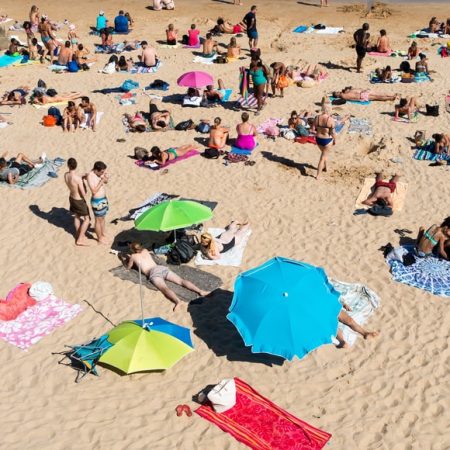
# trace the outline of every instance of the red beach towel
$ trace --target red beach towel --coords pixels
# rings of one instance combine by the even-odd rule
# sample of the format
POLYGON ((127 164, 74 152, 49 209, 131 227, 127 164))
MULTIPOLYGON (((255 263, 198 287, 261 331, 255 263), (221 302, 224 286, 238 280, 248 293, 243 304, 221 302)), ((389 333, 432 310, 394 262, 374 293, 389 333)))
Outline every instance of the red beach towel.
POLYGON ((0 320, 5 321, 15 320, 20 314, 30 307, 35 305, 36 301, 27 294, 31 284, 27 283, 17 285, 11 292, 10 292, 5 300, 0 300, 0 320))
POLYGON ((203 405, 195 411, 198 415, 215 424, 224 431, 229 433, 242 443, 255 450, 317 450, 322 449, 331 437, 331 434, 316 428, 288 413, 260 394, 239 378, 235 378, 236 388, 236 403, 234 407, 223 413, 217 413, 208 405, 203 405))

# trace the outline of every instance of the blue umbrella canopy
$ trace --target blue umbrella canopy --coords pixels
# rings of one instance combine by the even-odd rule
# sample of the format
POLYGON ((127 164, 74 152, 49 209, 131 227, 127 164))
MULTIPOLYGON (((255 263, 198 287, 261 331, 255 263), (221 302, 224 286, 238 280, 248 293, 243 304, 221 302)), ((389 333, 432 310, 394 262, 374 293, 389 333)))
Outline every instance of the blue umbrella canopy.
POLYGON ((135 323, 144 328, 148 330, 153 330, 168 334, 181 341, 187 345, 193 348, 193 346, 190 333, 190 329, 170 322, 158 317, 148 318, 144 319, 144 327, 142 320, 134 320, 135 323))
POLYGON ((341 308, 339 300, 340 295, 329 282, 323 269, 309 264, 281 257, 275 257, 260 266, 240 274, 236 279, 233 299, 227 318, 235 325, 242 337, 246 346, 252 346, 252 353, 267 353, 280 356, 288 360, 296 356, 300 358, 321 345, 332 343, 332 338, 337 334, 338 322, 337 318, 341 308))

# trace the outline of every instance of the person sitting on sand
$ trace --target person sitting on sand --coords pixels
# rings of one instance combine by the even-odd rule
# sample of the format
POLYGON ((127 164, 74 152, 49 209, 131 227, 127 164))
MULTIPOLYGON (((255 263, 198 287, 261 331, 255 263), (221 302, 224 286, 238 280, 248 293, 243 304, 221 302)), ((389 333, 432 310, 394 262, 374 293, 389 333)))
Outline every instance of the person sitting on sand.
POLYGON ((389 39, 387 36, 386 30, 382 29, 381 31, 380 29, 380 37, 378 38, 376 46, 374 50, 380 53, 391 53, 391 51, 389 39))
POLYGON ((150 68, 155 67, 156 67, 159 61, 156 52, 156 50, 152 47, 148 45, 147 41, 142 41, 141 44, 142 50, 142 54, 138 57, 140 61, 142 66, 150 68))
POLYGON ((134 115, 128 114, 124 114, 125 117, 127 121, 128 127, 128 129, 132 132, 145 132, 147 127, 147 125, 144 118, 141 113, 137 111, 134 115))
POLYGON ((449 153, 450 147, 450 135, 446 134, 433 134, 432 137, 435 141, 435 147, 434 151, 436 154, 449 153))
POLYGON ((171 115, 169 111, 167 110, 160 111, 156 105, 150 99, 149 106, 149 110, 150 122, 151 126, 154 130, 163 131, 167 130, 170 125, 171 115))
POLYGON ((97 61, 97 57, 90 58, 87 56, 91 54, 90 53, 89 49, 82 44, 80 42, 74 52, 73 60, 74 59, 81 68, 83 64, 87 64, 92 63, 97 61))
POLYGON ((450 35, 450 18, 447 18, 446 23, 444 29, 444 34, 446 35, 450 35))
POLYGON ((392 79, 392 70, 390 65, 389 65, 382 69, 377 68, 375 71, 375 73, 380 81, 385 82, 391 81, 392 79))
POLYGON ((424 53, 420 53, 419 56, 420 60, 416 62, 415 68, 415 72, 418 73, 428 73, 429 71, 428 67, 427 58, 425 54, 424 53))
POLYGON ((101 10, 98 15, 96 19, 96 31, 100 32, 102 30, 108 27, 108 22, 107 18, 106 18, 103 10, 101 10))
POLYGON ((57 64, 59 65, 66 66, 71 60, 72 62, 73 52, 72 47, 70 41, 65 41, 65 45, 61 49, 58 56, 57 64))
POLYGON ((309 112, 304 112, 302 116, 298 115, 297 111, 293 110, 295 111, 292 111, 290 116, 288 120, 288 128, 294 130, 297 135, 298 133, 299 127, 301 127, 305 128, 308 124, 309 112))
POLYGON ((332 96, 336 98, 341 98, 350 101, 364 102, 367 101, 394 101, 397 97, 397 95, 376 93, 369 89, 359 89, 350 87, 346 87, 344 90, 332 93, 332 96))
POLYGON ((419 52, 419 50, 416 42, 414 40, 411 45, 408 49, 408 57, 407 55, 408 60, 410 60, 414 59, 418 56, 419 52))
POLYGON ((166 266, 156 264, 148 250, 144 248, 139 242, 134 242, 130 244, 131 255, 122 258, 124 266, 129 270, 136 266, 165 297, 174 304, 173 311, 175 311, 183 305, 179 297, 167 286, 166 281, 168 281, 183 287, 203 297, 207 296, 209 292, 202 290, 191 282, 181 278, 173 272, 166 266))
POLYGON ((119 71, 123 71, 130 72, 134 64, 132 58, 128 58, 128 59, 123 55, 121 55, 118 60, 117 65, 117 70, 119 71))
POLYGON ((417 101, 415 97, 410 97, 409 99, 405 98, 400 98, 399 104, 395 105, 395 111, 394 120, 398 120, 400 116, 407 116, 408 120, 411 120, 418 111, 418 105, 417 101))
POLYGON ((213 124, 210 129, 210 135, 208 143, 208 148, 214 148, 219 150, 224 148, 226 144, 227 140, 229 136, 229 129, 225 127, 221 126, 221 117, 216 117, 213 124))
POLYGON ((62 93, 58 95, 53 96, 53 97, 43 93, 44 92, 36 91, 32 99, 30 99, 31 103, 39 104, 42 105, 54 103, 60 103, 71 100, 75 100, 81 98, 82 94, 79 92, 62 93))
POLYGON ((236 34, 244 32, 246 32, 246 26, 242 21, 238 24, 234 25, 229 21, 219 17, 217 20, 217 25, 220 32, 226 34, 236 34))
POLYGON ((275 98, 276 94, 276 90, 279 89, 280 91, 280 97, 284 97, 284 90, 288 85, 286 74, 286 67, 284 63, 280 62, 275 62, 270 65, 270 67, 272 70, 270 81, 272 92, 272 94, 275 98))
POLYGON ((174 29, 174 25, 173 24, 169 24, 167 30, 166 28, 166 33, 167 45, 177 45, 178 31, 177 29, 174 29))
POLYGON ((128 33, 129 29, 129 22, 127 18, 125 15, 123 10, 120 10, 118 16, 115 17, 114 22, 114 28, 115 32, 120 34, 124 34, 128 33))
POLYGON ((20 43, 14 38, 11 38, 10 43, 7 50, 6 50, 5 54, 9 56, 19 56, 19 47, 20 43))
POLYGON ((441 26, 441 24, 437 19, 436 17, 432 17, 429 22, 428 32, 431 33, 436 33, 440 30, 441 26))
POLYGON ((108 28, 103 28, 100 32, 100 36, 102 41, 101 45, 103 48, 110 47, 113 45, 113 39, 111 30, 108 28))
POLYGON ((0 101, 0 105, 22 105, 26 103, 25 97, 29 93, 30 89, 28 86, 21 86, 13 90, 5 93, 0 101))
POLYGON ((224 94, 223 96, 223 92, 226 89, 222 79, 218 79, 218 88, 219 89, 215 90, 213 85, 210 85, 206 86, 206 88, 203 93, 203 100, 207 102, 208 103, 217 103, 221 101, 222 101, 224 94))
POLYGON ((256 141, 257 131, 256 126, 248 122, 249 118, 249 114, 245 111, 241 116, 242 122, 236 126, 236 130, 238 135, 235 144, 236 147, 243 150, 253 150, 257 145, 256 141))
POLYGON ((197 29, 195 24, 191 24, 190 28, 188 31, 188 36, 187 45, 191 47, 195 47, 200 46, 200 42, 199 37, 200 31, 197 29))
POLYGON ((416 242, 416 246, 415 248, 417 256, 422 257, 438 256, 448 260, 450 256, 446 249, 446 246, 450 238, 450 217, 447 217, 440 226, 433 225, 426 230, 424 227, 420 227, 416 242))
POLYGON ((232 37, 229 44, 227 48, 227 58, 230 59, 235 59, 239 58, 241 50, 240 46, 237 43, 236 37, 232 37))
POLYGON ((127 11, 124 15, 126 18, 128 22, 128 29, 131 30, 133 29, 135 25, 135 21, 127 11))
POLYGON ((362 201, 362 204, 369 206, 373 206, 380 201, 384 201, 391 209, 393 206, 393 193, 395 192, 399 176, 395 174, 389 181, 384 181, 381 173, 376 173, 376 179, 375 183, 373 187, 373 193, 370 194, 366 200, 362 201))
POLYGON ((203 52, 202 56, 205 58, 210 58, 216 55, 216 54, 220 54, 217 41, 213 40, 212 35, 209 31, 206 35, 206 38, 203 43, 203 52))
POLYGON ((28 49, 29 55, 29 59, 34 61, 39 59, 40 55, 41 48, 38 44, 38 42, 36 38, 32 38, 29 44, 28 49))
POLYGON ((189 144, 181 146, 174 148, 170 148, 166 150, 162 151, 156 146, 152 147, 151 151, 151 155, 149 159, 149 163, 155 163, 159 165, 163 165, 172 160, 174 160, 185 155, 187 153, 193 150, 197 150, 193 144, 189 144))
POLYGON ((18 181, 19 177, 29 172, 34 168, 39 168, 45 160, 41 157, 37 163, 34 163, 29 157, 22 153, 19 153, 16 157, 10 158, 8 161, 6 158, 8 152, 4 152, 0 157, 0 181, 6 182, 9 184, 14 184, 18 181))
POLYGON ((244 222, 241 224, 233 220, 229 225, 225 227, 225 231, 217 237, 213 237, 210 233, 206 232, 202 233, 200 241, 202 255, 211 260, 216 260, 220 259, 222 254, 227 252, 240 243, 246 235, 249 228, 249 222, 244 222))
POLYGON ((87 115, 87 119, 86 123, 87 127, 90 127, 94 132, 96 131, 97 115, 97 109, 95 105, 90 101, 89 97, 85 96, 84 95, 81 99, 80 108, 85 115, 87 115))
POLYGON ((84 116, 81 110, 73 101, 69 101, 68 106, 64 109, 63 114, 63 131, 75 131, 84 121, 84 116))

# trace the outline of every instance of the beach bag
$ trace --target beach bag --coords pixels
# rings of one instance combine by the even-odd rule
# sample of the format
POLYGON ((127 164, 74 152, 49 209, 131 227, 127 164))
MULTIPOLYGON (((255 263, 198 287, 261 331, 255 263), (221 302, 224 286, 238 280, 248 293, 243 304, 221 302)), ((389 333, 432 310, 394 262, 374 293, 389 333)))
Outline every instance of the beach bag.
POLYGON ((134 158, 137 160, 141 160, 149 156, 149 151, 144 148, 140 147, 135 147, 134 150, 134 158))
POLYGON ((207 122, 203 122, 203 121, 199 123, 196 128, 196 131, 201 133, 206 134, 210 132, 210 126, 207 122))
POLYGON ((128 92, 134 89, 139 88, 139 83, 129 79, 128 79, 124 81, 121 86, 121 90, 125 92, 128 92))
POLYGON ((189 41, 189 39, 188 35, 183 35, 182 38, 182 44, 184 45, 188 45, 189 41))
POLYGON ((208 400, 210 401, 214 410, 218 413, 222 413, 232 408, 236 403, 236 387, 234 379, 223 379, 220 383, 215 386, 207 395, 208 400))
POLYGON ((294 130, 290 129, 286 129, 284 130, 283 130, 282 134, 284 138, 290 140, 294 140, 297 136, 294 130))
POLYGON ((184 240, 177 240, 174 245, 170 251, 167 255, 167 260, 168 264, 177 265, 184 264, 182 263, 187 263, 195 256, 196 252, 193 247, 189 243, 184 240))
POLYGON ((269 126, 264 130, 264 134, 269 137, 276 137, 280 135, 280 129, 276 126, 269 126))
POLYGON ((55 117, 56 121, 56 125, 60 125, 62 122, 62 115, 60 111, 57 107, 53 106, 49 108, 47 113, 50 117, 51 116, 55 117))
POLYGON ((215 148, 207 148, 202 155, 203 156, 208 159, 218 159, 220 154, 219 150, 215 148))
POLYGON ((289 84, 287 77, 284 75, 280 75, 280 76, 277 83, 277 88, 280 89, 288 88, 289 84))
POLYGON ((69 61, 69 63, 67 65, 68 72, 75 73, 79 71, 79 67, 76 61, 69 61))
POLYGON ((439 116, 439 106, 438 104, 432 105, 426 104, 426 115, 435 117, 439 116))
POLYGON ((300 82, 300 86, 303 88, 311 88, 316 86, 316 81, 312 79, 306 79, 300 82))
POLYGON ((57 122, 57 119, 52 115, 47 115, 43 117, 43 125, 46 127, 51 127, 56 126, 57 122))
POLYGON ((37 83, 37 86, 40 88, 46 89, 47 87, 46 83, 41 79, 39 79, 37 83))
POLYGON ((183 121, 179 123, 175 126, 175 130, 182 131, 186 131, 191 129, 195 127, 194 123, 192 119, 188 119, 190 120, 183 121))

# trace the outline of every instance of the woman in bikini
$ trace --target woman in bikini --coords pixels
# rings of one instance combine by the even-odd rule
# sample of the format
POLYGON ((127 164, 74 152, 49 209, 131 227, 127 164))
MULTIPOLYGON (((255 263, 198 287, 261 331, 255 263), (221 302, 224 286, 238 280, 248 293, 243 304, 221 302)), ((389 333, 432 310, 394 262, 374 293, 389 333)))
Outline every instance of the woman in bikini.
POLYGON ((232 221, 225 229, 225 230, 222 234, 215 238, 209 233, 205 232, 201 234, 201 253, 208 259, 215 260, 220 259, 222 254, 230 250, 241 242, 245 236, 247 231, 249 228, 249 223, 247 222, 240 224, 234 221, 232 221))
POLYGON ((63 116, 63 131, 74 131, 83 123, 85 119, 80 107, 76 105, 74 101, 69 101, 68 106, 64 109, 63 116))
POLYGON ((39 24, 40 19, 40 15, 39 8, 35 5, 34 4, 31 8, 29 15, 30 22, 33 29, 36 30, 39 24))
POLYGON ((335 122, 331 115, 331 106, 326 103, 322 105, 322 112, 316 116, 312 125, 311 130, 316 132, 316 143, 321 152, 320 160, 318 165, 316 179, 318 180, 322 171, 327 172, 327 158, 332 145, 336 144, 335 122))
POLYGON ((428 65, 426 56, 423 52, 419 54, 420 60, 416 62, 415 68, 415 72, 418 73, 428 73, 429 69, 428 70, 428 65))
POLYGON ((332 96, 336 98, 341 98, 350 101, 364 102, 367 101, 393 101, 397 99, 397 95, 385 94, 375 93, 369 89, 358 89, 350 87, 346 87, 344 90, 332 93, 332 96))
POLYGON ((172 160, 174 160, 185 155, 187 153, 193 150, 197 150, 195 146, 191 144, 186 145, 161 151, 159 147, 155 146, 151 148, 151 155, 148 161, 152 163, 155 163, 159 165, 163 165, 172 160))
POLYGON ((449 153, 450 147, 450 135, 444 134, 433 134, 432 137, 435 141, 435 148, 434 152, 438 154, 447 153, 449 153))
POLYGON ((210 131, 210 135, 208 145, 209 148, 214 148, 219 150, 225 147, 227 140, 229 136, 229 129, 225 127, 221 126, 221 118, 217 116, 214 120, 214 124, 211 127, 210 131))
POLYGON ((438 256, 448 260, 450 256, 446 250, 446 246, 450 238, 450 217, 447 217, 440 226, 433 225, 426 230, 424 227, 420 227, 416 243, 416 248, 415 248, 417 256, 422 257, 438 256))
POLYGON ((155 130, 159 130, 164 131, 168 129, 170 125, 171 116, 169 111, 167 110, 160 111, 156 105, 150 99, 149 106, 149 111, 150 121, 151 127, 155 130))
POLYGON ((417 101, 415 97, 408 98, 410 99, 405 98, 401 98, 399 104, 395 105, 395 111, 394 120, 399 120, 400 116, 407 116, 408 120, 411 120, 418 111, 418 106, 417 101))
POLYGON ((30 89, 28 86, 22 86, 4 94, 2 100, 0 100, 0 105, 11 105, 9 106, 18 105, 22 105, 26 103, 26 95, 29 93, 30 89))
POLYGON ((147 127, 147 125, 144 118, 141 113, 137 111, 134 115, 128 114, 124 114, 125 118, 126 118, 129 129, 129 131, 134 132, 145 132, 147 127))
POLYGON ((245 112, 241 114, 242 123, 236 126, 236 130, 238 135, 235 144, 236 147, 243 150, 253 150, 256 146, 256 140, 257 132, 256 127, 252 124, 248 122, 249 118, 249 113, 245 112))

